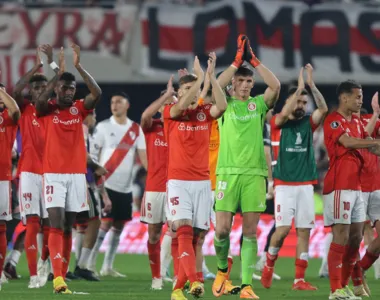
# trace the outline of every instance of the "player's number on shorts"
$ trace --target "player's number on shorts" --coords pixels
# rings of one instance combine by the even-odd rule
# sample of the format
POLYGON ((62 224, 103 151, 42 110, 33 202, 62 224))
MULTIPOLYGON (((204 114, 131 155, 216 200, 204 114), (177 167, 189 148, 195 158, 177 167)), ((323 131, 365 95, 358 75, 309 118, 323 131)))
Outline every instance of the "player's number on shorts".
POLYGON ((179 197, 173 197, 169 199, 171 200, 170 201, 173 207, 174 206, 179 205, 179 197))
POLYGON ((151 203, 147 203, 147 210, 150 211, 151 211, 151 203))
POLYGON ((344 209, 345 211, 349 211, 350 209, 350 202, 343 202, 344 209))
POLYGON ((218 184, 218 190, 225 190, 227 187, 227 182, 223 181, 219 181, 218 184))
POLYGON ((277 206, 277 212, 279 213, 281 209, 281 207, 279 203, 277 206))
POLYGON ((46 193, 47 195, 52 194, 53 194, 54 190, 53 186, 46 186, 46 193))

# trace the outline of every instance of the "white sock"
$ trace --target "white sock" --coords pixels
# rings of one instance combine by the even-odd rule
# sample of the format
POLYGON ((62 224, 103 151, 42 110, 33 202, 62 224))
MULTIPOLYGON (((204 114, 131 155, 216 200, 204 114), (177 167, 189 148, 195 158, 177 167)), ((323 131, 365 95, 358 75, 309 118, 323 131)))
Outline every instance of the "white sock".
POLYGON ((202 272, 208 274, 206 273, 210 273, 210 272, 206 264, 205 258, 203 258, 202 267, 202 272))
POLYGON ((329 250, 333 237, 332 233, 328 233, 325 239, 324 246, 324 253, 321 266, 320 269, 320 276, 321 274, 322 273, 328 273, 328 261, 327 263, 328 258, 328 254, 329 250))
POLYGON ((89 258, 91 254, 92 249, 86 248, 83 247, 81 251, 81 255, 79 260, 78 263, 79 268, 84 269, 86 269, 89 258))
POLYGON ((16 267, 19 261, 21 254, 21 252, 17 250, 12 250, 9 257, 9 262, 12 266, 16 267))
POLYGON ((161 260, 161 276, 164 277, 166 276, 168 270, 171 263, 172 258, 171 253, 171 246, 172 238, 170 235, 166 234, 165 234, 162 240, 161 245, 160 262, 161 260))
POLYGON ((116 254, 120 239, 121 231, 122 230, 117 230, 113 228, 112 228, 110 233, 109 242, 110 243, 108 248, 106 252, 102 268, 102 270, 113 269, 113 264, 116 254))
POLYGON ((84 233, 76 231, 75 244, 75 248, 76 264, 78 264, 78 262, 81 256, 82 246, 84 238, 84 233))
POLYGON ((37 236, 37 246, 39 255, 40 257, 42 252, 43 246, 43 233, 38 233, 37 236))
POLYGON ((102 230, 104 229, 99 229, 96 242, 92 250, 89 258, 88 261, 87 269, 94 270, 95 270, 96 266, 96 261, 99 250, 104 240, 107 233, 107 231, 102 230))

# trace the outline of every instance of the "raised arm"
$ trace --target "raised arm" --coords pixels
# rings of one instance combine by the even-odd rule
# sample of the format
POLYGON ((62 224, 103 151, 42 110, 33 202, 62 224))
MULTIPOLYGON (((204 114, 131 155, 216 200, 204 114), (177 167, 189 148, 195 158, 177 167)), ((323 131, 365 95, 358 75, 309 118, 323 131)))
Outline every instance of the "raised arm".
POLYGON ((193 85, 187 92, 184 96, 181 97, 178 102, 171 107, 170 112, 170 117, 172 118, 176 118, 180 117, 183 113, 189 106, 193 100, 200 88, 204 78, 204 73, 200 65, 198 57, 196 56, 194 60, 194 72, 197 77, 197 79, 193 85))
POLYGON ((322 122, 328 111, 328 108, 325 99, 316 86, 313 79, 313 68, 311 64, 307 64, 305 67, 306 72, 307 76, 307 83, 309 86, 316 104, 317 108, 312 114, 312 120, 315 125, 320 125, 322 122))
MULTIPOLYGON (((47 62, 52 70, 57 74, 58 73, 60 69, 58 65, 53 61, 53 50, 52 46, 48 44, 45 44, 40 46, 40 51, 44 53, 47 57, 47 62)), ((61 71, 64 72, 64 70, 61 71)))
POLYGON ((238 68, 243 64, 244 60, 244 51, 246 44, 247 38, 245 35, 241 34, 238 36, 237 43, 237 49, 236 53, 235 58, 232 64, 224 71, 220 75, 217 80, 221 88, 223 89, 230 83, 238 68))
POLYGON ((305 87, 304 79, 303 76, 304 68, 301 68, 298 79, 298 87, 296 91, 286 102, 280 113, 276 116, 274 121, 276 126, 281 126, 287 122, 295 107, 297 103, 298 98, 301 94, 305 87))
POLYGON ((70 46, 73 50, 73 55, 74 65, 76 69, 77 69, 91 93, 87 95, 84 100, 84 107, 87 109, 94 109, 98 101, 100 100, 102 92, 100 88, 93 77, 84 69, 80 63, 80 47, 74 43, 70 46))
POLYGON ((216 56, 215 52, 211 52, 209 56, 207 73, 211 81, 213 96, 215 100, 215 104, 211 107, 210 111, 210 115, 214 118, 216 119, 222 116, 226 109, 227 109, 227 105, 226 96, 216 78, 215 73, 216 60, 216 56))
POLYGON ((0 88, 0 97, 3 101, 5 106, 8 110, 9 117, 13 120, 14 123, 17 123, 20 117, 20 111, 19 106, 18 106, 16 101, 6 92, 5 88, 0 88))
POLYGON ((245 47, 245 58, 257 71, 264 81, 268 87, 264 93, 264 100, 266 104, 269 109, 273 107, 278 99, 281 87, 280 81, 277 78, 268 68, 263 65, 253 52, 251 47, 248 38, 245 47))
POLYGON ((23 104, 24 98, 22 93, 25 88, 34 74, 39 71, 39 70, 43 65, 43 63, 40 56, 39 48, 37 48, 36 51, 36 58, 35 65, 25 74, 19 79, 14 88, 13 93, 13 97, 17 103, 20 108, 23 104))
POLYGON ((172 75, 169 80, 167 86, 166 92, 159 98, 152 103, 146 108, 141 117, 141 126, 143 129, 150 128, 152 124, 152 119, 153 117, 165 103, 168 99, 173 97, 174 92, 173 83, 173 75, 172 75))
POLYGON ((372 136, 374 130, 380 114, 380 110, 378 96, 378 92, 376 92, 373 97, 372 99, 371 106, 372 104, 373 113, 371 118, 367 125, 365 127, 365 131, 369 134, 367 135, 372 136))
POLYGON ((59 70, 56 74, 48 83, 45 90, 44 91, 39 97, 36 102, 36 107, 37 115, 39 116, 43 116, 47 114, 48 112, 48 100, 49 100, 60 77, 64 71, 65 69, 65 64, 64 51, 63 47, 61 47, 59 55, 59 70))

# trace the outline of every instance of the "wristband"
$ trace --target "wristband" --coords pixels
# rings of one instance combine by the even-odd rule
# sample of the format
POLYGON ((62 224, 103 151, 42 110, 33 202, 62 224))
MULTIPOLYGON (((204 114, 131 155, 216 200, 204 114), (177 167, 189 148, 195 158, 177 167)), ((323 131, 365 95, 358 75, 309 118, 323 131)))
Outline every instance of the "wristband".
POLYGON ((273 180, 268 180, 268 187, 273 187, 274 185, 274 184, 273 180))
POLYGON ((48 65, 52 68, 50 69, 56 70, 54 69, 59 69, 59 67, 54 61, 48 65))

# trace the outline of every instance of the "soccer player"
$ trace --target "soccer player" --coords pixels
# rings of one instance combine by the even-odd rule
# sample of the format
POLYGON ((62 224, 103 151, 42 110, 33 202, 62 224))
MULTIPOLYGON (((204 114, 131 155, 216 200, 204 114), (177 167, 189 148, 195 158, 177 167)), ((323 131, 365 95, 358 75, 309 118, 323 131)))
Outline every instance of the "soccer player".
POLYGON ((102 219, 96 242, 91 254, 88 264, 88 269, 95 272, 96 258, 107 232, 111 229, 109 240, 110 244, 106 252, 103 264, 100 272, 100 276, 127 277, 113 269, 113 265, 124 224, 132 219, 132 171, 135 160, 135 155, 137 153, 145 169, 147 168, 146 147, 144 134, 140 126, 127 117, 127 112, 130 105, 126 95, 114 95, 111 100, 111 108, 112 116, 98 124, 90 142, 90 153, 93 160, 103 166, 109 172, 105 175, 104 188, 102 197, 108 199, 112 202, 112 210, 102 219))
MULTIPOLYGON (((12 178, 12 150, 15 138, 16 138, 17 124, 20 117, 20 110, 15 100, 6 92, 5 87, 1 82, 0 84, 0 137, 1 141, 0 156, 0 233, 0 274, 2 274, 7 247, 6 226, 6 221, 12 220, 12 214, 10 182, 12 178)), ((1 290, 1 281, 0 283, 0 292, 1 290)))
POLYGON ((60 69, 55 77, 49 82, 45 91, 41 94, 36 103, 36 109, 44 130, 44 136, 45 144, 43 158, 44 197, 49 216, 50 226, 49 239, 48 244, 54 276, 53 284, 55 293, 72 294, 64 280, 70 260, 72 241, 72 227, 75 221, 77 212, 88 210, 86 179, 86 152, 82 126, 83 120, 93 110, 101 95, 101 90, 96 82, 80 63, 80 49, 78 45, 72 44, 74 66, 82 77, 91 93, 81 100, 74 100, 76 89, 75 75, 63 71, 64 60, 63 47, 60 53, 60 69), (54 88, 57 96, 55 101, 48 101, 54 88))
POLYGON ((207 71, 210 77, 216 104, 198 105, 198 101, 201 85, 204 79, 204 73, 196 56, 194 62, 194 69, 195 75, 185 75, 180 80, 178 94, 178 103, 166 106, 164 110, 165 128, 165 134, 168 138, 169 161, 168 168, 168 186, 169 211, 171 218, 173 231, 176 231, 178 243, 179 270, 177 281, 173 289, 171 300, 178 300, 186 299, 182 291, 187 280, 190 281, 190 294, 197 297, 203 296, 204 287, 197 277, 195 251, 199 232, 208 230, 210 221, 211 199, 211 186, 209 178, 209 141, 210 137, 209 130, 212 120, 222 115, 227 105, 224 94, 215 76, 215 68, 216 58, 215 53, 210 53, 207 71))
POLYGON ((324 218, 325 226, 331 226, 333 237, 328 256, 328 265, 331 290, 330 299, 353 299, 354 295, 348 287, 348 282, 356 261, 361 240, 363 236, 363 225, 366 217, 364 203, 361 193, 360 175, 364 160, 364 153, 363 149, 367 149, 376 155, 380 154, 380 142, 375 140, 367 139, 368 135, 361 121, 355 114, 359 112, 363 102, 363 95, 361 85, 354 81, 350 80, 340 83, 337 89, 337 93, 339 100, 339 106, 337 111, 333 112, 326 117, 324 124, 324 138, 329 158, 329 168, 324 181, 324 218))
POLYGON ((272 236, 267 254, 267 260, 262 273, 261 282, 266 289, 271 287, 275 263, 284 240, 289 233, 294 219, 298 239, 295 264, 296 268, 293 290, 318 290, 305 280, 305 274, 308 264, 308 257, 310 230, 314 227, 315 221, 313 184, 317 183, 317 172, 313 146, 313 133, 322 122, 328 110, 325 100, 314 83, 312 74, 313 70, 312 65, 308 64, 300 71, 297 88, 290 89, 288 97, 282 111, 271 119, 271 133, 275 164, 273 176, 276 194, 275 212, 276 228, 275 232, 272 236), (310 115, 306 115, 307 95, 304 80, 304 69, 307 74, 307 82, 312 92, 318 108, 310 115))
POLYGON ((148 167, 145 192, 141 205, 141 222, 148 224, 148 241, 147 246, 152 278, 152 282, 151 286, 152 290, 161 290, 163 286, 163 280, 161 276, 161 267, 160 263, 161 255, 161 248, 160 241, 162 230, 162 226, 167 220, 166 214, 167 208, 166 185, 168 157, 167 144, 164 134, 164 124, 162 118, 153 119, 154 115, 158 112, 162 113, 165 105, 173 102, 174 89, 172 84, 173 75, 168 82, 166 91, 143 112, 141 119, 141 126, 144 132, 147 147, 148 167))
MULTIPOLYGON (((42 74, 37 73, 43 64, 40 55, 41 48, 46 49, 50 45, 42 45, 37 49, 35 66, 21 78, 16 84, 13 94, 22 113, 19 123, 21 138, 22 149, 18 166, 19 180, 19 197, 21 208, 21 213, 25 223, 25 217, 26 219, 25 251, 27 259, 30 277, 29 288, 38 288, 46 284, 48 273, 47 267, 48 249, 47 245, 49 232, 49 225, 48 216, 43 197, 42 176, 42 161, 44 142, 43 131, 36 115, 36 110, 35 105, 38 98, 46 88, 48 81, 46 77, 42 74), (41 219, 43 223, 43 245, 42 254, 39 263, 39 276, 37 276, 37 257, 38 253, 37 240, 37 236, 41 228, 41 219), (22 92, 29 82, 31 101, 25 100, 23 96, 22 92)), ((48 62, 53 59, 49 55, 48 62)))
POLYGON ((232 219, 240 203, 243 216, 243 242, 241 254, 242 278, 242 287, 240 298, 254 299, 258 298, 252 290, 252 278, 257 251, 256 231, 261 212, 265 210, 266 189, 265 182, 268 172, 264 152, 262 132, 266 113, 277 101, 280 89, 280 83, 273 73, 262 64, 254 54, 247 39, 244 43, 244 56, 258 72, 268 86, 264 94, 253 98, 250 94, 254 84, 253 72, 245 67, 240 67, 236 72, 232 81, 234 90, 234 97, 227 97, 228 107, 225 114, 219 121, 220 143, 217 172, 216 201, 215 205, 216 217, 216 229, 214 243, 217 258, 218 272, 212 288, 214 296, 219 297, 224 293, 225 282, 228 277, 228 257, 232 219), (260 133, 252 136, 252 132, 260 133))

